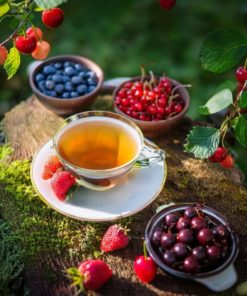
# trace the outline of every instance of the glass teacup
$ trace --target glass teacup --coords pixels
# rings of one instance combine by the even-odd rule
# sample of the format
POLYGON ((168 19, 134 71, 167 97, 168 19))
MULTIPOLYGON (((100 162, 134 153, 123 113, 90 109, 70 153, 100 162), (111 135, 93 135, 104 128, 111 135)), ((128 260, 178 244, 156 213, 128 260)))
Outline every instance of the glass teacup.
POLYGON ((133 167, 138 168, 147 167, 156 164, 165 159, 165 154, 163 150, 156 149, 153 147, 145 145, 143 135, 140 129, 130 120, 120 115, 111 112, 103 111, 87 111, 72 116, 66 119, 57 131, 53 139, 53 143, 58 156, 66 170, 70 171, 76 178, 78 184, 90 189, 100 191, 109 189, 115 186, 133 167))

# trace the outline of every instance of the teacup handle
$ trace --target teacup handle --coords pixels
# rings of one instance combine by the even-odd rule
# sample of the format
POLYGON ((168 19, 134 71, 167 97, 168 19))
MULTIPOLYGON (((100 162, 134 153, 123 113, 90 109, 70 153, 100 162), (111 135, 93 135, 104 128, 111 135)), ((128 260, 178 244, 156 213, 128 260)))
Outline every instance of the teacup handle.
POLYGON ((142 158, 137 160, 134 165, 135 168, 140 168, 152 166, 164 160, 166 156, 164 151, 160 149, 155 149, 149 146, 145 145, 144 145, 142 149, 141 154, 144 157, 142 158))

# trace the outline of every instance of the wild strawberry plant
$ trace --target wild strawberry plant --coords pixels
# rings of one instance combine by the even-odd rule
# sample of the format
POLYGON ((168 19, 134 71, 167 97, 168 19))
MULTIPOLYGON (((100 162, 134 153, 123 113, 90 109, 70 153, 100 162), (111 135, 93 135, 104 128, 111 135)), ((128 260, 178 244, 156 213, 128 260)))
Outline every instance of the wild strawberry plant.
POLYGON ((26 0, 22 1, 12 0, 0 0, 0 23, 7 19, 10 26, 16 25, 15 29, 4 41, 0 41, 0 65, 2 65, 6 71, 9 79, 17 72, 21 62, 21 54, 27 55, 31 55, 34 59, 41 60, 45 59, 48 55, 50 51, 50 45, 47 41, 43 40, 43 33, 41 29, 35 26, 32 22, 33 17, 36 12, 41 14, 43 24, 49 28, 53 29, 59 26, 63 22, 64 14, 61 8, 56 7, 67 0, 51 0, 47 1, 43 0, 26 0))
POLYGON ((228 110, 219 128, 214 127, 194 126, 186 138, 185 151, 193 153, 196 158, 206 159, 208 158, 213 162, 219 162, 224 168, 231 168, 234 164, 234 158, 228 153, 229 147, 225 141, 227 133, 233 133, 237 141, 245 148, 247 148, 247 116, 245 108, 247 108, 247 63, 239 65, 247 56, 247 37, 238 31, 232 30, 224 30, 220 29, 210 34, 206 39, 201 49, 200 58, 202 67, 207 70, 216 73, 223 73, 237 66, 235 75, 236 79, 236 87, 227 87, 222 89, 207 101, 205 105, 199 107, 199 112, 203 115, 208 115, 217 113, 224 110, 228 110))

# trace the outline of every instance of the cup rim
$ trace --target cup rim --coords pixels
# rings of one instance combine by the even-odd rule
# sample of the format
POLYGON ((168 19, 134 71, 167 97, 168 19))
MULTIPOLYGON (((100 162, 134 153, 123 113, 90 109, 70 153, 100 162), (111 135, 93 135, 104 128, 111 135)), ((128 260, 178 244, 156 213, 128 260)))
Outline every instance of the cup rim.
POLYGON ((156 226, 157 220, 161 219, 164 214, 172 212, 178 210, 184 210, 186 207, 195 205, 195 203, 179 203, 174 205, 168 206, 164 209, 154 215, 149 221, 145 230, 145 239, 147 246, 148 251, 150 255, 160 268, 166 272, 172 275, 177 277, 191 280, 200 279, 204 279, 220 274, 224 270, 230 265, 233 264, 237 257, 239 252, 239 242, 238 237, 234 231, 230 228, 229 224, 224 216, 214 209, 210 207, 203 205, 203 209, 206 213, 208 215, 212 217, 225 226, 226 226, 230 234, 231 240, 231 244, 232 244, 230 252, 225 260, 221 265, 214 269, 209 271, 192 274, 181 271, 176 270, 169 266, 164 263, 156 253, 153 248, 151 244, 150 237, 151 230, 156 226))
POLYGON ((139 156, 144 145, 144 138, 143 134, 138 126, 133 122, 127 118, 121 115, 109 111, 93 110, 91 111, 86 111, 75 114, 65 119, 58 128, 55 133, 52 140, 53 142, 53 146, 59 158, 66 164, 70 167, 77 170, 81 170, 87 173, 87 174, 94 173, 107 173, 117 171, 135 162, 135 161, 139 156), (120 166, 114 167, 115 168, 103 169, 90 169, 77 166, 64 159, 60 154, 58 150, 57 144, 58 140, 58 134, 61 129, 69 123, 81 118, 91 117, 95 117, 94 116, 102 117, 106 117, 120 120, 126 123, 136 130, 138 134, 140 137, 140 148, 139 153, 136 153, 135 157, 120 166))

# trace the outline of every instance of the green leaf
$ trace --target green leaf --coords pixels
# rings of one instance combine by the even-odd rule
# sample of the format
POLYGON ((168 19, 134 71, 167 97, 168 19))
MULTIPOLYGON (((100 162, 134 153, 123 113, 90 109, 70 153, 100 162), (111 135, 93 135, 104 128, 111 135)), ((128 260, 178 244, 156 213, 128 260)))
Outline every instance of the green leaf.
POLYGON ((239 99, 238 103, 238 107, 241 108, 247 108, 247 92, 245 91, 243 91, 239 99))
POLYGON ((208 127, 196 126, 197 127, 193 127, 193 128, 187 136, 186 140, 186 144, 184 145, 185 149, 186 152, 190 152, 193 153, 196 158, 207 158, 211 156, 215 151, 218 148, 220 139, 220 130, 215 128, 208 127))
POLYGON ((48 9, 59 6, 61 4, 67 2, 67 0, 48 0, 50 1, 44 0, 35 0, 36 5, 41 8, 46 9, 48 9))
POLYGON ((230 69, 241 61, 241 60, 247 53, 247 40, 246 36, 239 32, 234 30, 224 30, 220 29, 210 34, 205 41, 201 50, 200 57, 201 62, 204 69, 211 71, 215 73, 221 73, 230 69))
POLYGON ((14 47, 12 47, 9 52, 7 59, 4 65, 4 67, 8 75, 8 79, 12 78, 17 71, 20 65, 20 55, 18 50, 14 47))
POLYGON ((6 3, 2 5, 0 5, 0 17, 1 17, 7 13, 10 9, 9 5, 6 3))
POLYGON ((235 134, 238 141, 243 147, 247 148, 247 115, 240 115, 235 127, 235 134))
POLYGON ((200 106, 199 108, 199 112, 204 115, 213 114, 218 112, 224 109, 233 103, 233 97, 232 92, 228 89, 224 89, 216 94, 208 100, 206 104, 204 106, 200 106))

